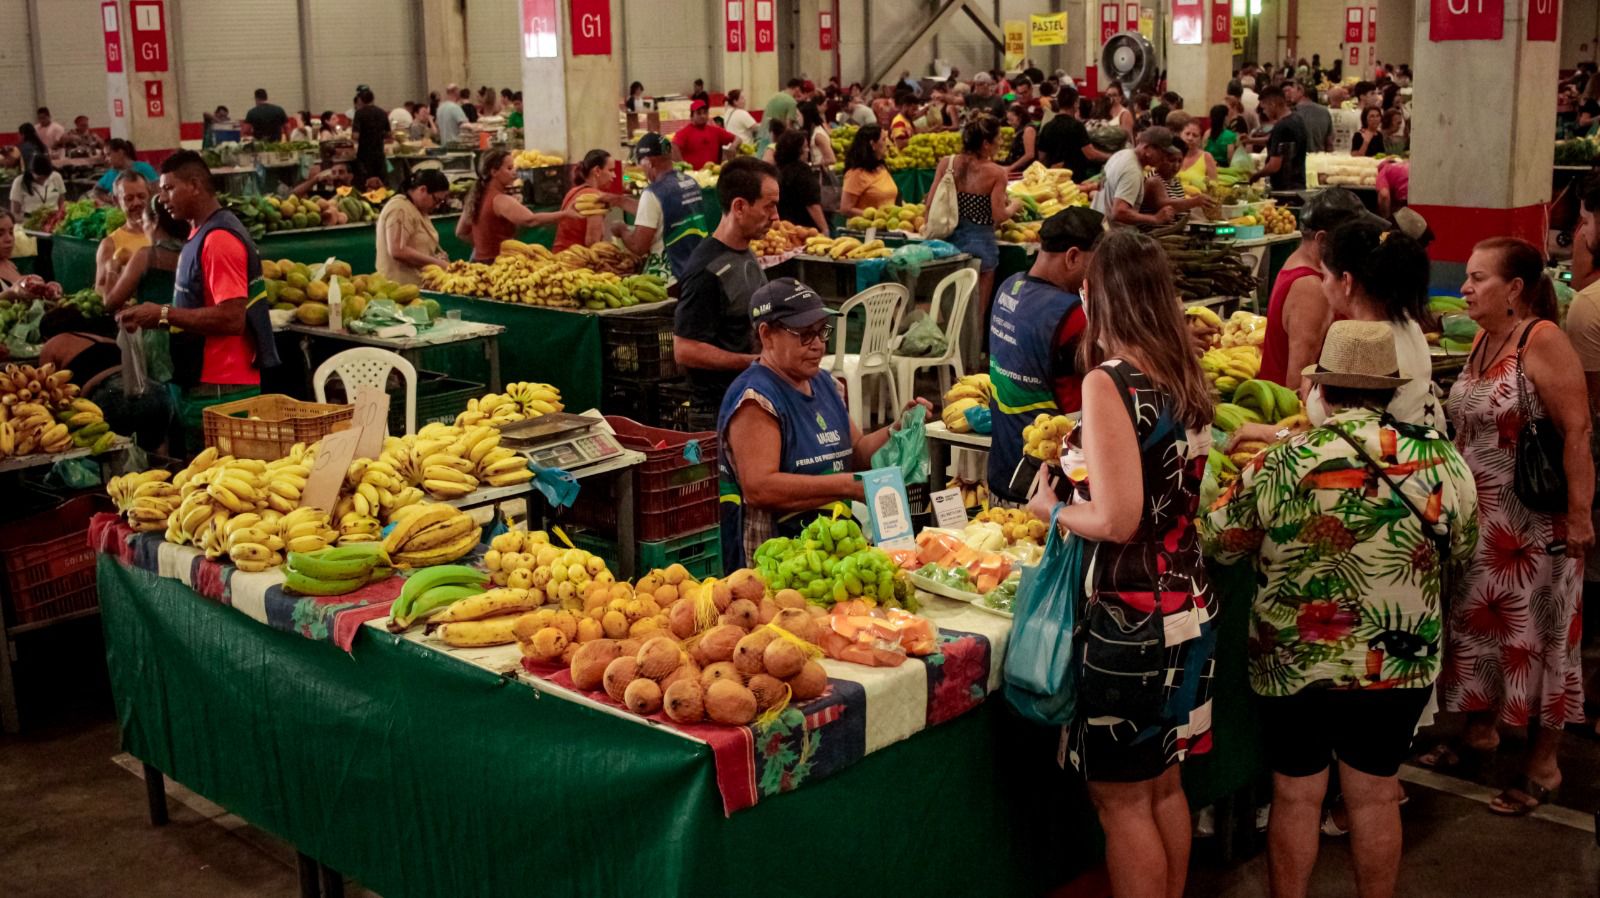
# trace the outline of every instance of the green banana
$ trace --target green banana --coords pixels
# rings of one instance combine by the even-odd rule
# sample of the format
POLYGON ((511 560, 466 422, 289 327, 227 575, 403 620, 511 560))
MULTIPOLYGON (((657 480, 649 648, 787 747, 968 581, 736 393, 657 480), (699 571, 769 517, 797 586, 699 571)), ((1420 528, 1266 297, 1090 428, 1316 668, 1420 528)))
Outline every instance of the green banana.
POLYGON ((365 577, 350 579, 339 579, 329 580, 310 577, 293 568, 286 568, 284 584, 285 589, 298 594, 312 596, 333 596, 346 594, 366 585, 367 581, 365 577))
POLYGON ((1299 414, 1301 410, 1301 405, 1298 395, 1293 391, 1283 386, 1276 384, 1271 384, 1276 397, 1276 413, 1272 420, 1279 420, 1299 414))
POLYGON ((291 552, 288 558, 289 567, 312 579, 321 580, 355 580, 364 583, 380 563, 387 564, 387 558, 380 543, 368 542, 351 544, 309 553, 291 552))
POLYGON ((390 629, 398 631, 406 628, 419 616, 418 603, 424 595, 441 586, 468 586, 474 588, 474 594, 483 591, 489 581, 486 572, 464 565, 448 564, 427 567, 419 570, 407 577, 400 595, 391 606, 391 618, 390 629))
POLYGON ((483 593, 483 587, 465 584, 445 583, 433 587, 421 593, 404 610, 405 617, 391 616, 390 629, 398 633, 410 627, 415 622, 436 612, 460 599, 483 593))

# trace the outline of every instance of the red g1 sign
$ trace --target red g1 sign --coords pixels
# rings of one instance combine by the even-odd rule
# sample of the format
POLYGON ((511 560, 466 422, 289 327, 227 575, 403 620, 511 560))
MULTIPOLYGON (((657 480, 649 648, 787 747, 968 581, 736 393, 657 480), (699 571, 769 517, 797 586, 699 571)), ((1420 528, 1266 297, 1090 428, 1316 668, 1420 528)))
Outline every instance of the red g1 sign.
POLYGON ((574 56, 589 55, 610 55, 612 47, 609 25, 610 9, 609 0, 571 0, 569 11, 572 36, 572 51, 574 56))
POLYGON ((1459 40, 1500 40, 1504 35, 1504 0, 1430 0, 1430 18, 1429 39, 1436 42, 1459 40))
POLYGON ((1367 10, 1367 43, 1375 43, 1377 38, 1377 8, 1373 6, 1369 6, 1367 10))
POLYGON ((147 82, 145 86, 145 94, 147 109, 147 116, 151 118, 159 118, 165 115, 163 89, 163 82, 157 78, 147 82))
POLYGON ((523 58, 557 58, 557 34, 556 30, 557 12, 554 0, 522 0, 523 58))
POLYGON ((744 15, 743 6, 743 0, 725 0, 725 39, 726 51, 732 53, 744 52, 745 46, 743 20, 744 15))
POLYGON ((121 73, 124 69, 120 31, 120 17, 116 2, 105 2, 101 4, 106 69, 107 73, 121 73))
POLYGON ((129 5, 133 47, 135 55, 134 68, 135 72, 168 72, 168 49, 164 11, 164 0, 133 0, 129 5))
POLYGON ((753 0, 755 12, 755 51, 759 53, 773 51, 775 47, 775 34, 773 0, 753 0))
POLYGON ((1172 0, 1172 40, 1174 44, 1181 45, 1199 44, 1203 42, 1202 31, 1206 17, 1202 7, 1202 0, 1172 0))
POLYGON ((829 51, 833 49, 834 38, 832 16, 832 11, 822 9, 819 13, 819 50, 829 51))
POLYGON ((1348 44, 1361 43, 1363 33, 1364 11, 1362 7, 1348 7, 1346 11, 1346 23, 1344 37, 1344 42, 1348 44))
POLYGON ((1529 0, 1527 27, 1527 41, 1555 41, 1557 37, 1559 14, 1559 0, 1529 0))
POLYGON ((1121 30, 1121 14, 1119 2, 1110 2, 1101 4, 1101 17, 1100 38, 1102 45, 1121 30))
POLYGON ((1140 7, 1139 3, 1124 3, 1124 30, 1132 32, 1138 30, 1139 23, 1140 7))
POLYGON ((1231 14, 1232 5, 1231 0, 1213 0, 1211 16, 1211 43, 1230 44, 1232 39, 1231 30, 1231 14))

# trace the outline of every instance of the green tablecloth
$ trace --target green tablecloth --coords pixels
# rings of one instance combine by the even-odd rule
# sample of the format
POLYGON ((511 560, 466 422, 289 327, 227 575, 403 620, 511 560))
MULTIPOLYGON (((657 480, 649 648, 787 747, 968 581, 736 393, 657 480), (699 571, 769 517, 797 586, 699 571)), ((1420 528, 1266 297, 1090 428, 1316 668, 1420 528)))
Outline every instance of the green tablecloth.
POLYGON ((922 202, 931 191, 936 169, 903 169, 890 173, 899 191, 899 204, 922 202))
MULTIPOLYGON (((424 295, 437 300, 445 311, 460 310, 465 320, 506 326, 507 330, 499 339, 502 382, 529 381, 550 383, 561 391, 565 407, 576 412, 600 406, 602 386, 601 341, 599 319, 596 315, 461 296, 428 292, 424 295)), ((451 372, 453 376, 482 380, 469 372, 487 371, 480 347, 474 345, 428 349, 423 359, 426 370, 451 372)))
POLYGON ((415 645, 367 631, 349 656, 325 643, 270 629, 181 585, 100 557, 98 572, 110 674, 124 749, 206 797, 388 898, 522 894, 530 889, 555 895, 883 896, 916 887, 942 894, 1037 895, 1066 880, 1099 856, 1098 838, 1076 777, 1053 770, 1054 733, 1018 723, 997 701, 874 754, 836 775, 724 818, 709 747, 572 702, 551 698, 415 645))

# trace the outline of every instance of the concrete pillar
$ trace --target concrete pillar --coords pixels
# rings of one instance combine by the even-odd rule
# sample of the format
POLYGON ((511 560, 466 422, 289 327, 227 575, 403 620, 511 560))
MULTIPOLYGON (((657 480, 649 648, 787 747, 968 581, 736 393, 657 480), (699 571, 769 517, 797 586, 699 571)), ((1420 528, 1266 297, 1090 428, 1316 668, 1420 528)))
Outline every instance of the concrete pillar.
MULTIPOLYGON (((754 5, 755 0, 740 0, 734 5, 742 15, 742 23, 737 24, 741 45, 739 50, 730 52, 728 40, 728 16, 730 4, 724 0, 708 0, 712 6, 709 20, 713 25, 712 70, 717 73, 715 81, 724 91, 739 87, 750 99, 749 104, 752 111, 761 108, 782 83, 794 74, 779 75, 777 51, 756 53, 755 35, 756 23, 754 5)), ((824 82, 831 71, 830 64, 819 80, 824 82)), ((813 31, 810 42, 815 46, 816 36, 813 31)))
POLYGON ((132 140, 142 158, 161 158, 180 147, 179 73, 177 69, 176 30, 173 19, 178 4, 168 3, 159 6, 143 6, 136 22, 132 16, 129 0, 116 0, 115 15, 108 20, 111 8, 103 9, 97 22, 108 46, 106 63, 108 108, 112 115, 111 134, 132 140), (121 56, 120 64, 112 64, 109 46, 114 40, 121 56), (158 68, 154 71, 137 71, 141 68, 158 68), (120 103, 124 116, 116 115, 120 103))
POLYGON ((1416 0, 1368 0, 1369 8, 1375 5, 1378 12, 1378 25, 1376 49, 1376 59, 1389 64, 1412 63, 1415 32, 1414 9, 1416 0))
POLYGON ((1211 40, 1211 26, 1209 22, 1211 7, 1208 1, 1204 8, 1209 18, 1203 23, 1202 44, 1181 44, 1173 43, 1170 28, 1165 28, 1165 56, 1167 68, 1167 87, 1184 98, 1186 110, 1205 110, 1223 98, 1232 72, 1231 38, 1229 43, 1216 43, 1211 40))
POLYGON ((1437 41, 1430 40, 1430 3, 1416 3, 1413 66, 1428 75, 1414 83, 1410 203, 1428 220, 1438 239, 1429 249, 1434 260, 1464 263, 1476 241, 1507 234, 1544 246, 1544 203, 1550 198, 1555 108, 1548 96, 1557 79, 1558 42, 1552 41, 1527 42, 1526 3, 1513 0, 1504 4, 1503 34, 1499 40, 1437 41))
POLYGON ((463 4, 458 0, 418 0, 418 17, 421 30, 423 82, 429 89, 438 90, 451 83, 463 84, 467 82, 466 47, 466 23, 463 4))
POLYGON ((528 39, 529 29, 521 17, 522 5, 518 4, 516 18, 510 23, 525 37, 521 44, 526 147, 563 155, 569 160, 576 160, 589 150, 598 148, 620 153, 617 85, 621 79, 621 49, 616 27, 621 15, 620 0, 609 0, 610 54, 573 55, 574 22, 571 0, 557 0, 553 5, 557 14, 553 55, 548 46, 528 39))
MULTIPOLYGON (((795 46, 796 72, 803 72, 819 84, 824 83, 835 74, 838 42, 837 0, 797 0, 795 46), (833 18, 834 50, 822 50, 820 44, 820 19, 824 13, 833 18)), ((785 80, 794 73, 778 72, 785 80)))

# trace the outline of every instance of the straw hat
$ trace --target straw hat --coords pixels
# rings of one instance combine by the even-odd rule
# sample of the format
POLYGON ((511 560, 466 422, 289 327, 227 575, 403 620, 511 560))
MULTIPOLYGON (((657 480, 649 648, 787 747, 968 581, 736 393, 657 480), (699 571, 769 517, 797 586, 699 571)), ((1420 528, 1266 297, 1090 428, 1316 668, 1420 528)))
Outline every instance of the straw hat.
POLYGON ((1387 322, 1340 321, 1334 323, 1327 332, 1319 360, 1316 365, 1306 367, 1302 373, 1312 383, 1359 389, 1395 389, 1409 382, 1399 375, 1392 327, 1387 322))

